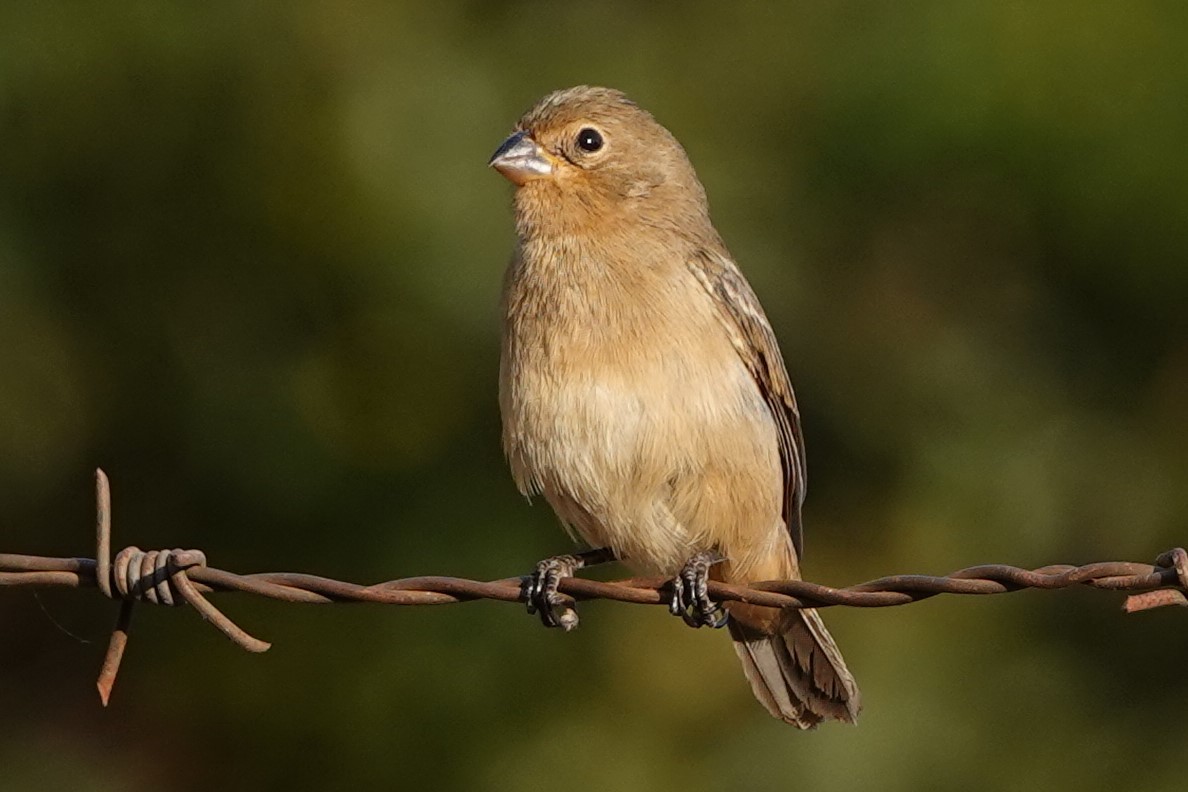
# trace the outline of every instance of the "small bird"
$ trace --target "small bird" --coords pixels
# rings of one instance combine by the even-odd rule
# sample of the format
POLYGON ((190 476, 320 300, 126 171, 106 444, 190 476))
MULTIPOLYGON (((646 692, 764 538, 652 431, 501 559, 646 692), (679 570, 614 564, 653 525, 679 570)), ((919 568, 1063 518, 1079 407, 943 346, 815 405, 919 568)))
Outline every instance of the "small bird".
POLYGON ((804 730, 830 718, 853 723, 860 708, 859 690, 816 610, 783 610, 732 602, 720 607, 707 596, 707 579, 736 583, 799 578, 806 461, 798 408, 773 331, 757 299, 711 222, 705 193, 683 148, 670 132, 620 91, 582 85, 550 94, 525 114, 488 163, 515 185, 514 210, 517 245, 503 283, 500 391, 503 443, 516 484, 526 496, 542 495, 565 525, 595 551, 540 561, 528 587, 528 607, 549 626, 573 627, 577 617, 558 593, 559 581, 592 561, 619 559, 639 574, 674 577, 670 609, 694 626, 728 627, 754 694, 772 715, 804 730))

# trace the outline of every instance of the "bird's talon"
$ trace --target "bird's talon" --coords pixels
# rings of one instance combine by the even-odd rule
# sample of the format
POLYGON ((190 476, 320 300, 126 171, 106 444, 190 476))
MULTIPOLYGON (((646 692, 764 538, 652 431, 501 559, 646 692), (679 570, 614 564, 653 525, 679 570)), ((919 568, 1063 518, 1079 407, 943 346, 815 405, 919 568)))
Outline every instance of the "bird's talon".
POLYGON ((582 559, 575 556, 558 556, 541 561, 525 584, 523 595, 529 615, 539 615, 543 626, 550 628, 559 627, 566 631, 576 628, 579 621, 572 599, 558 591, 561 580, 572 576, 577 569, 584 565, 582 559))
POLYGON ((715 629, 720 628, 727 623, 729 616, 723 607, 708 596, 708 572, 712 565, 722 559, 715 554, 702 552, 690 558, 673 582, 673 590, 669 604, 670 613, 680 616, 687 625, 696 628, 707 626, 715 629))
POLYGON ((678 579, 672 582, 672 590, 669 601, 668 608, 671 615, 676 616, 681 616, 684 610, 681 581, 678 579))

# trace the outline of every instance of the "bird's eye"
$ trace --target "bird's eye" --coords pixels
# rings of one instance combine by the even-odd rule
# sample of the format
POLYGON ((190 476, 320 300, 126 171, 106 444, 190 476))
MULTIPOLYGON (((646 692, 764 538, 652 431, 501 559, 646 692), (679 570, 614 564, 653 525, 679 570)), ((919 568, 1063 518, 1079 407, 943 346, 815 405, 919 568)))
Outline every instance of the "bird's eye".
POLYGON ((604 143, 602 135, 596 130, 592 128, 582 128, 578 134, 577 139, 577 143, 580 149, 587 152, 596 152, 602 148, 604 143))

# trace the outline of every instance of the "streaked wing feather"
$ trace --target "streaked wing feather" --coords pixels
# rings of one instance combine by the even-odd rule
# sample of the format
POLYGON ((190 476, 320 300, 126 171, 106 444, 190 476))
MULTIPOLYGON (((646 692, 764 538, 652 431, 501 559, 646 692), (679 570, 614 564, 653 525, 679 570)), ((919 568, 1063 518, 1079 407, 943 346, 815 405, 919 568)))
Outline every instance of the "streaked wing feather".
POLYGON ((802 557, 801 509, 806 488, 805 452, 797 403, 774 333, 755 294, 735 263, 725 254, 703 249, 689 263, 690 268, 714 301, 723 324, 740 356, 752 374, 777 426, 781 462, 785 478, 783 515, 798 556, 802 557))

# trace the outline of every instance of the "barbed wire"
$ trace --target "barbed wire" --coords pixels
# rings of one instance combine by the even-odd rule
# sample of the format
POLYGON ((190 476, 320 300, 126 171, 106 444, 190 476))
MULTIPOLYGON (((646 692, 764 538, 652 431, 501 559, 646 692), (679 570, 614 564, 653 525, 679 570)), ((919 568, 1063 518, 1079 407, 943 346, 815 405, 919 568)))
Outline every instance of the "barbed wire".
MULTIPOLYGON (((188 604, 236 644, 250 652, 265 652, 271 645, 245 632, 205 597, 206 593, 236 591, 286 602, 310 604, 365 602, 397 605, 437 605, 482 599, 524 603, 527 575, 485 582, 448 576, 420 576, 364 585, 301 573, 238 574, 207 566, 205 554, 197 550, 142 550, 132 545, 111 557, 111 500, 109 479, 101 469, 96 471, 96 559, 49 557, 0 553, 0 586, 98 588, 105 597, 122 601, 97 683, 103 705, 107 706, 126 646, 135 601, 174 606, 188 604)), ((1029 589, 1053 590, 1079 586, 1130 593, 1123 607, 1129 613, 1172 605, 1188 606, 1188 550, 1175 548, 1160 555, 1154 563, 1102 562, 1079 566, 1056 564, 1029 570, 1004 564, 978 565, 943 576, 894 575, 840 588, 800 580, 768 581, 745 586, 709 581, 709 594, 715 601, 744 603, 779 608, 822 608, 836 606, 872 608, 905 605, 941 594, 990 595, 1029 589)), ((603 599, 635 604, 669 605, 670 579, 637 578, 608 582, 569 577, 561 579, 562 607, 572 608, 577 600, 603 599)))

